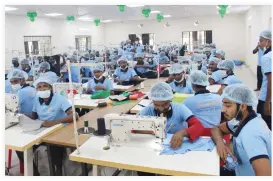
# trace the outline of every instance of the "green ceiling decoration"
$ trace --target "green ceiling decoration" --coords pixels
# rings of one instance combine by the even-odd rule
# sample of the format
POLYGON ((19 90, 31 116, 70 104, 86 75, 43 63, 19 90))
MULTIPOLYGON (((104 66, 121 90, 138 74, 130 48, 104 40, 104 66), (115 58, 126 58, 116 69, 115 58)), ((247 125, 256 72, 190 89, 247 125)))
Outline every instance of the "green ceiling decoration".
POLYGON ((227 11, 228 5, 218 5, 219 9, 220 7, 219 11, 218 11, 221 17, 224 18, 225 15, 227 11))
POLYGON ((27 15, 32 23, 33 22, 35 21, 35 17, 37 17, 37 12, 27 12, 27 15))
POLYGON ((157 18, 156 16, 158 22, 160 22, 164 19, 163 15, 159 14, 157 14, 157 18))
POLYGON ((100 22, 100 19, 95 19, 94 22, 96 25, 97 26, 99 26, 100 22))
POLYGON ((142 14, 147 18, 149 17, 151 10, 150 8, 146 8, 142 10, 142 14))
POLYGON ((73 16, 67 16, 66 19, 68 21, 74 21, 75 19, 75 17, 73 16))
POLYGON ((120 12, 124 12, 125 10, 125 5, 117 5, 119 8, 120 12))

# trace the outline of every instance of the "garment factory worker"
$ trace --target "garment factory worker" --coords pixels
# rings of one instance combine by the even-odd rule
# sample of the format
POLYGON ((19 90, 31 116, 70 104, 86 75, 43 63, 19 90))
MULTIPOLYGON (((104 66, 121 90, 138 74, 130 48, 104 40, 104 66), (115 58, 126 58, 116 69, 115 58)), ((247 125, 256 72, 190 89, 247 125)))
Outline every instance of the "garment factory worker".
POLYGON ((216 53, 216 45, 213 43, 211 43, 210 46, 211 50, 210 53, 210 57, 209 58, 215 57, 216 53))
POLYGON ((220 96, 217 94, 210 93, 210 91, 206 90, 206 86, 210 85, 207 79, 207 75, 201 71, 198 70, 196 71, 191 72, 189 79, 192 84, 192 87, 195 93, 195 95, 191 97, 188 97, 183 103, 186 107, 190 109, 193 114, 198 118, 205 128, 211 128, 218 125, 220 123, 221 117, 222 100, 220 96))
POLYGON ((263 78, 261 90, 259 94, 259 102, 257 108, 257 112, 260 113, 267 124, 270 130, 272 129, 272 118, 271 103, 272 99, 271 95, 272 83, 272 78, 271 74, 272 70, 272 53, 271 48, 272 38, 272 34, 270 30, 264 30, 260 35, 260 42, 266 49, 265 55, 263 55, 261 62, 261 66, 263 78))
POLYGON ((234 73, 235 64, 234 63, 232 60, 224 60, 220 62, 217 67, 220 70, 225 70, 226 72, 226 77, 222 78, 224 79, 224 83, 222 84, 226 85, 237 84, 243 83, 234 73))
POLYGON ((31 68, 29 64, 29 60, 25 59, 24 59, 20 62, 22 70, 26 72, 28 75, 28 80, 26 81, 33 81, 33 70, 31 68))
POLYGON ((19 60, 17 57, 13 57, 15 58, 12 58, 13 69, 7 74, 5 82, 5 93, 10 93, 12 92, 12 88, 9 79, 8 81, 8 77, 11 77, 12 72, 14 71, 12 70, 19 69, 20 71, 20 67, 19 60))
POLYGON ((99 64, 95 66, 94 65, 93 70, 94 78, 88 81, 87 88, 87 93, 90 94, 96 93, 104 90, 107 91, 111 91, 112 94, 114 94, 113 89, 113 85, 112 81, 107 78, 108 77, 103 76, 104 71, 104 66, 101 64, 99 64))
POLYGON ((55 72, 50 71, 50 64, 47 62, 42 62, 40 65, 40 77, 44 77, 44 76, 48 77, 52 79, 53 83, 56 83, 57 82, 59 78, 55 72))
POLYGON ((258 42, 258 44, 254 50, 253 49, 253 54, 256 54, 258 52, 257 70, 257 89, 256 87, 255 91, 260 91, 262 83, 263 77, 261 70, 261 59, 264 54, 265 50, 264 51, 264 47, 261 46, 260 42, 258 42))
POLYGON ((115 71, 113 76, 114 78, 114 82, 117 82, 119 84, 124 84, 122 83, 127 82, 138 81, 139 79, 134 69, 128 67, 128 61, 125 57, 121 57, 117 62, 117 64, 121 67, 118 67, 115 71))
POLYGON ((138 54, 142 54, 144 49, 144 46, 138 42, 136 45, 136 53, 138 54))
POLYGON ((220 59, 215 57, 211 57, 213 58, 210 58, 208 64, 209 62, 209 67, 208 68, 209 70, 208 71, 212 73, 213 72, 217 71, 218 70, 217 67, 218 63, 222 60, 220 59))
POLYGON ((211 134, 217 148, 217 152, 222 160, 226 160, 228 155, 232 156, 233 160, 239 164, 235 169, 236 176, 271 176, 271 171, 272 151, 271 144, 272 134, 265 122, 259 114, 258 116, 252 108, 257 105, 257 99, 254 91, 243 84, 233 84, 226 87, 223 92, 222 97, 223 106, 222 111, 229 121, 221 124, 211 129, 211 134), (227 147, 223 141, 223 135, 231 133, 233 136, 233 152, 227 147))
POLYGON ((215 57, 220 59, 223 60, 225 59, 225 52, 222 50, 219 49, 217 50, 216 51, 215 57))
POLYGON ((150 70, 156 70, 158 65, 158 63, 157 59, 151 56, 150 55, 147 59, 147 61, 149 65, 148 66, 150 70))
MULTIPOLYGON (((84 71, 83 74, 84 77, 93 77, 93 72, 90 66, 84 66, 82 67, 84 71)), ((81 63, 94 63, 94 60, 88 59, 85 61, 81 63)))
POLYGON ((211 74, 209 78, 208 78, 210 85, 217 84, 223 84, 224 82, 223 77, 224 79, 227 75, 225 70, 220 70, 218 69, 218 65, 221 61, 220 59, 213 57, 214 58, 210 58, 209 63, 209 69, 208 73, 209 75, 211 71, 211 74))
POLYGON ((34 105, 34 101, 36 94, 36 90, 28 84, 26 84, 26 79, 27 81, 28 77, 27 73, 23 71, 18 69, 14 69, 11 73, 10 77, 8 77, 8 81, 9 80, 11 85, 12 91, 11 93, 16 94, 18 95, 19 101, 19 112, 23 114, 30 115, 31 115, 33 106, 34 105))
POLYGON ((141 77, 145 76, 144 75, 147 71, 149 67, 149 63, 143 60, 145 59, 141 56, 143 55, 137 55, 136 59, 137 61, 136 65, 135 66, 135 70, 137 74, 141 77))
POLYGON ((185 79, 185 73, 184 69, 182 65, 178 63, 174 63, 176 64, 172 64, 170 68, 170 76, 169 80, 173 80, 169 84, 174 92, 177 93, 189 94, 193 94, 194 93, 190 82, 185 79))
POLYGON ((162 64, 168 64, 169 63, 169 59, 166 55, 165 52, 160 52, 158 56, 159 63, 162 64))
MULTIPOLYGON (((71 76, 72 82, 76 83, 80 83, 81 74, 81 70, 80 67, 74 66, 70 66, 71 74, 71 76)), ((75 63, 77 62, 76 59, 75 59, 72 57, 67 60, 71 62, 71 63, 75 63)))

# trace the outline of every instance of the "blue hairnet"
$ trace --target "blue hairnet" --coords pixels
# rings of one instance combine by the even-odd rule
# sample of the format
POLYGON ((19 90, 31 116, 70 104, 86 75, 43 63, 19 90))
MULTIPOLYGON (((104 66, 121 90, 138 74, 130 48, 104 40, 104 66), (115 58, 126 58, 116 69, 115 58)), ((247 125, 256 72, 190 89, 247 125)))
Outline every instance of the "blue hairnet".
POLYGON ((209 84, 207 75, 202 71, 197 70, 192 72, 191 72, 190 76, 190 80, 192 84, 197 85, 204 86, 208 86, 209 84))
POLYGON ((38 85, 40 83, 46 83, 52 86, 53 82, 51 78, 47 76, 43 76, 41 77, 34 82, 33 85, 36 89, 38 85))
POLYGON ((25 65, 29 65, 29 60, 27 59, 23 59, 21 62, 21 64, 25 65))
POLYGON ((234 62, 231 60, 225 60, 221 61, 219 64, 218 62, 217 68, 219 69, 230 70, 234 70, 235 66, 234 62))
POLYGON ((218 54, 224 57, 225 56, 225 52, 222 50, 218 49, 217 51, 216 49, 216 54, 218 54))
POLYGON ((160 82, 156 84, 151 88, 151 90, 149 94, 149 99, 153 100, 154 101, 165 101, 172 100, 173 96, 172 87, 171 89, 170 85, 164 82, 160 82))
POLYGON ((47 68, 45 69, 50 70, 50 64, 47 62, 44 62, 40 63, 40 68, 47 68))
POLYGON ((183 72, 183 70, 184 70, 182 65, 178 63, 175 63, 171 65, 170 70, 170 74, 178 74, 183 72))
POLYGON ((98 64, 91 69, 101 71, 103 72, 104 70, 104 66, 102 64, 98 64))
POLYGON ((7 78, 10 80, 13 79, 18 79, 16 78, 20 79, 24 79, 27 80, 28 78, 28 74, 24 71, 18 69, 14 69, 11 73, 9 73, 7 78))
POLYGON ((272 34, 271 36, 271 31, 269 30, 265 30, 261 32, 260 36, 266 39, 271 40, 272 34))
POLYGON ((217 64, 222 60, 220 59, 215 57, 211 57, 209 60, 209 64, 211 62, 215 62, 217 64))
POLYGON ((234 84, 227 86, 223 91, 222 98, 225 98, 233 102, 240 104, 245 104, 249 106, 255 106, 258 104, 258 100, 257 100, 255 92, 251 89, 245 85, 243 84, 234 84))

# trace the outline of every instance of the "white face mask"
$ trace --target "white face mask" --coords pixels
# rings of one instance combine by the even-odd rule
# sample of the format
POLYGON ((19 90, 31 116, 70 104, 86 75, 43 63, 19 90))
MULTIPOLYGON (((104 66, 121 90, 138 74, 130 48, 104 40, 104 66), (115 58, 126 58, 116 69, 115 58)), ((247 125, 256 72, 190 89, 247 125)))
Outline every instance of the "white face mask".
POLYGON ((17 92, 18 90, 22 88, 23 87, 19 84, 14 84, 16 85, 11 85, 12 90, 13 92, 17 92))
POLYGON ((94 75, 94 79, 99 80, 104 76, 102 75, 98 78, 97 79, 94 75))
POLYGON ((49 98, 51 93, 51 90, 47 90, 45 91, 37 91, 37 95, 41 98, 49 98))
POLYGON ((174 82, 179 83, 181 83, 184 79, 184 74, 181 79, 178 81, 174 79, 174 82))

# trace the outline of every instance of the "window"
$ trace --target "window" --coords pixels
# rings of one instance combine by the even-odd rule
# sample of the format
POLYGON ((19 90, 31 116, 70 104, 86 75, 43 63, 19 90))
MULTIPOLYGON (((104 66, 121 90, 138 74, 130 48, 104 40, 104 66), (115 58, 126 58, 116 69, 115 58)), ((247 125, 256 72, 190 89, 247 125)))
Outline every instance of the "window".
POLYGON ((136 40, 136 38, 138 38, 140 43, 144 45, 144 46, 146 50, 147 45, 153 46, 154 49, 155 47, 155 34, 153 33, 146 33, 144 34, 129 34, 129 40, 130 38, 131 42, 135 42, 136 40))
POLYGON ((212 31, 210 30, 205 30, 203 31, 188 31, 182 32, 182 44, 187 44, 188 46, 188 50, 190 51, 194 51, 192 50, 198 48, 198 45, 202 45, 212 43, 212 31))
POLYGON ((78 52, 81 53, 85 52, 89 50, 91 50, 91 36, 76 36, 75 39, 76 45, 76 49, 80 51, 78 52))
POLYGON ((35 55, 48 56, 52 55, 51 38, 51 36, 24 36, 24 45, 26 57, 28 57, 31 55, 35 55))

